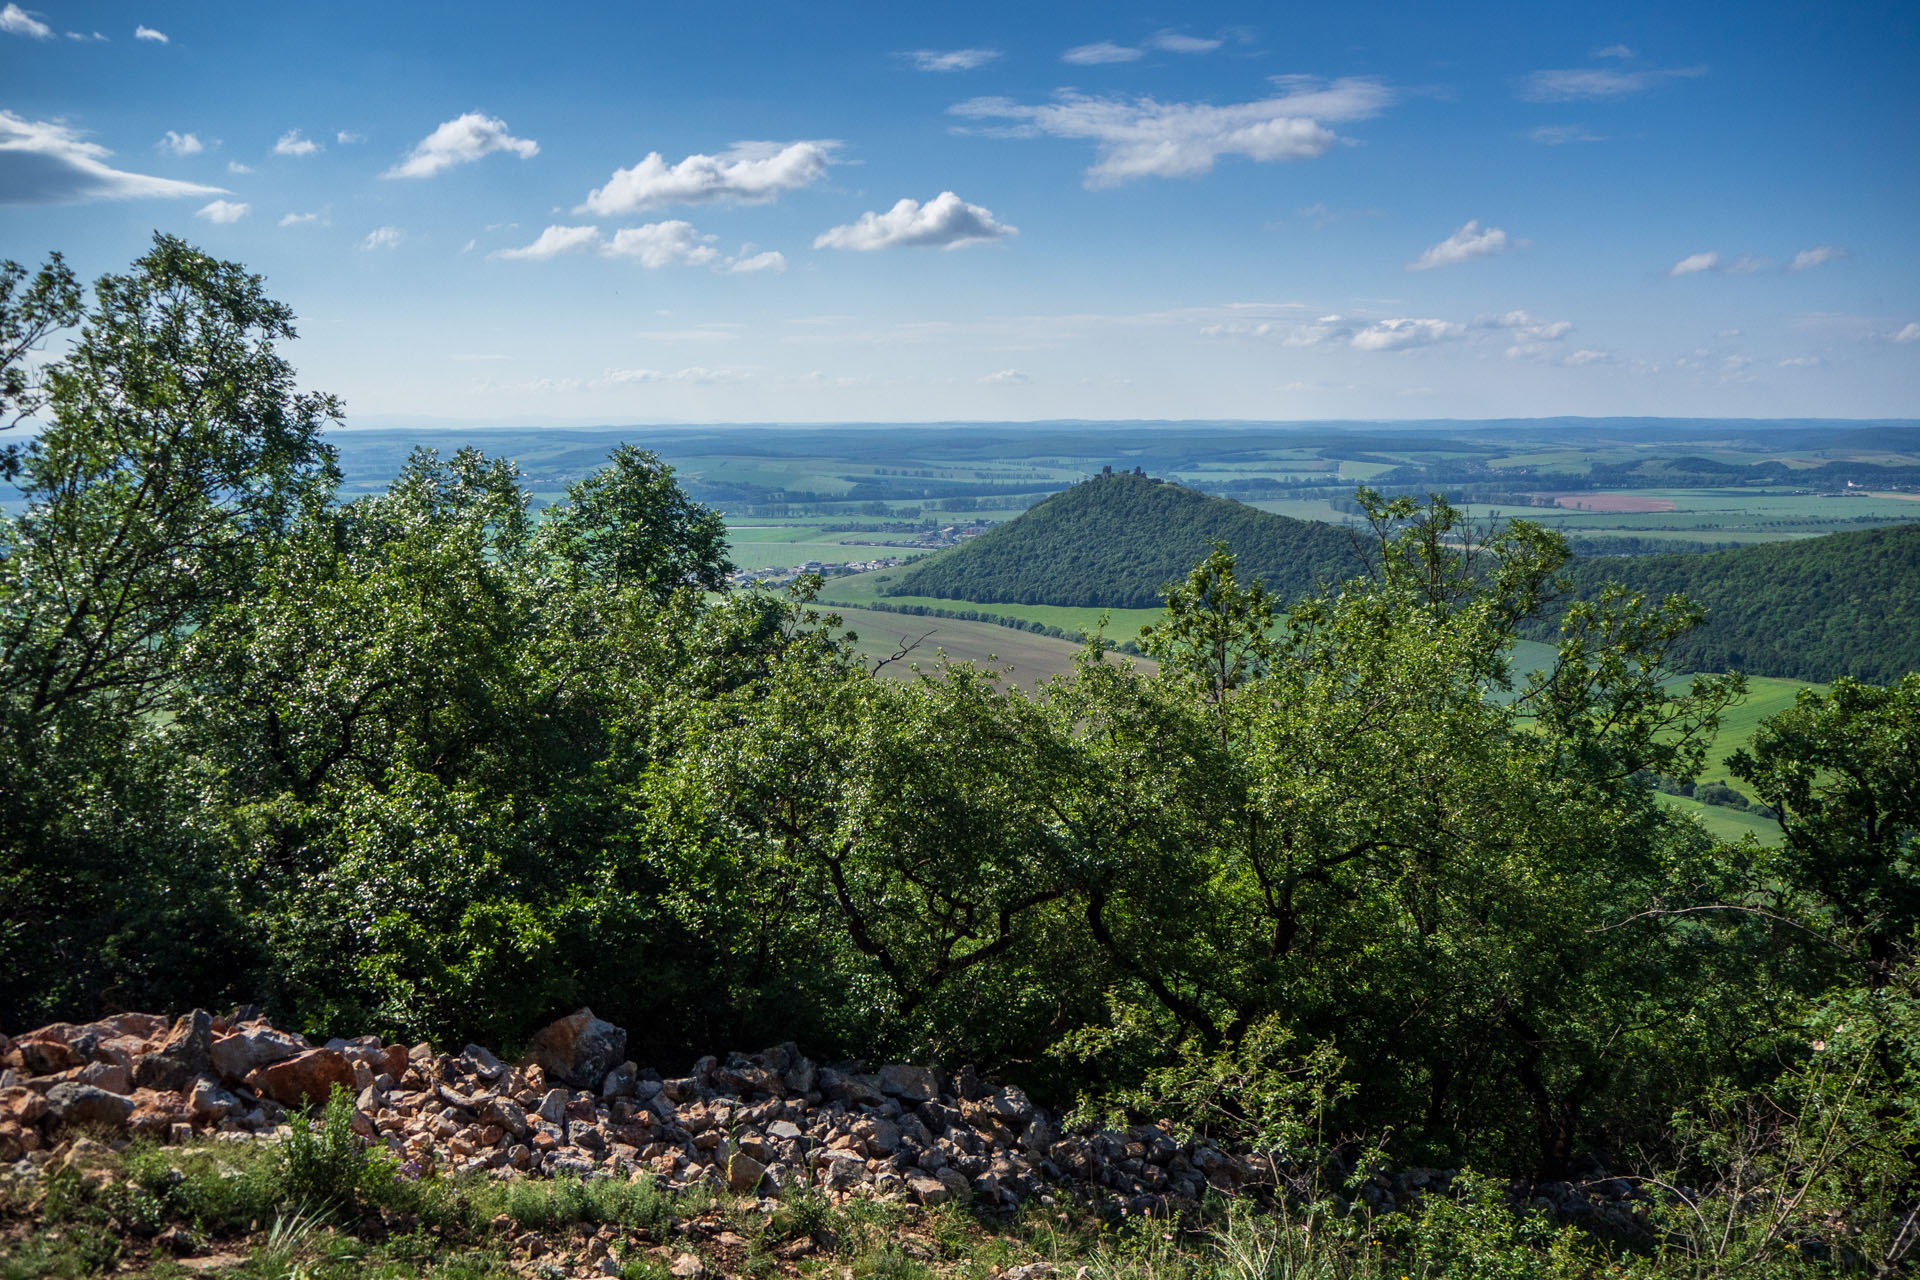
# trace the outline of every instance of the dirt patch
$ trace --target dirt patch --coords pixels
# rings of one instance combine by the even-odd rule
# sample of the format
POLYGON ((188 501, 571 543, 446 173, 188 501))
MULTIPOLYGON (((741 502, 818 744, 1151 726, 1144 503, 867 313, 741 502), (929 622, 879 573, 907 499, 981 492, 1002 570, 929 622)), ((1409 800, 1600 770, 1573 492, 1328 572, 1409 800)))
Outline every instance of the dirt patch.
POLYGON ((1553 505, 1564 508, 1605 513, 1642 513, 1674 511, 1677 505, 1673 501, 1628 494, 1587 492, 1583 493, 1549 493, 1533 495, 1551 500, 1553 505))

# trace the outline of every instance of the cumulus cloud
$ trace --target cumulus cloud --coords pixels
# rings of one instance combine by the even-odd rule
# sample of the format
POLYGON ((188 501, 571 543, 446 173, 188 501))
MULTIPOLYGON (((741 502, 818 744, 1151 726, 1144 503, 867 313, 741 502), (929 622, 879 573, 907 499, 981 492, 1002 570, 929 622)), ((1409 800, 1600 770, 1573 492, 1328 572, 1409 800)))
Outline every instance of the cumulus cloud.
POLYGON ((1568 354, 1562 362, 1567 365, 1577 367, 1598 363, 1612 362, 1612 353, 1600 349, 1583 348, 1568 354))
POLYGON ((1719 266, 1720 258, 1719 252, 1709 251, 1689 255, 1674 264, 1668 271, 1669 277, 1677 277, 1715 270, 1719 266))
POLYGON ((1797 356, 1780 359, 1777 363, 1781 368, 1808 368, 1821 366, 1825 363, 1823 358, 1819 356, 1797 356))
POLYGON ((252 173, 253 171, 251 167, 236 160, 229 160, 227 167, 230 172, 241 175, 252 173))
POLYGON ((1137 60, 1144 56, 1144 51, 1138 47, 1123 46, 1104 41, 1069 48, 1062 55, 1062 61, 1076 65, 1095 65, 1127 62, 1137 60))
POLYGON ((1032 383, 1031 375, 1017 369, 1009 368, 986 374, 977 380, 981 383, 988 385, 1013 386, 1026 386, 1032 383))
POLYGON ((934 72, 954 72, 972 70, 991 62, 1001 56, 1000 50, 984 48, 965 48, 945 51, 924 49, 911 51, 903 55, 919 70, 934 72))
POLYGON ((158 145, 160 150, 176 156, 187 156, 201 153, 206 148, 196 135, 190 132, 184 134, 168 130, 158 145))
POLYGON ((1355 349, 1366 351, 1390 351, 1430 345, 1459 338, 1464 334, 1464 327, 1456 323, 1435 319, 1411 318, 1397 318, 1377 321, 1355 332, 1350 341, 1355 349))
POLYGON ((1920 342, 1920 322, 1909 322, 1901 329, 1890 335, 1890 341, 1902 344, 1920 342))
POLYGON ((724 270, 734 274, 768 271, 779 273, 786 271, 787 264, 783 254, 777 251, 765 251, 749 255, 744 249, 741 255, 729 261, 724 270))
POLYGON ((279 220, 278 225, 282 228, 320 223, 324 222, 324 211, 319 211, 302 213, 290 212, 286 214, 279 220))
POLYGON ((222 188, 116 170, 105 162, 111 151, 84 139, 63 123, 32 121, 0 109, 0 204, 51 204, 151 197, 202 197, 226 194, 222 188))
POLYGON ((1635 53, 1629 46, 1617 43, 1593 50, 1592 56, 1596 58, 1606 58, 1624 60, 1630 60, 1636 57, 1635 53))
POLYGON ((395 248, 403 239, 405 233, 399 228, 391 226, 380 226, 369 233, 362 243, 362 249, 369 251, 395 248))
POLYGON ((67 39, 84 42, 109 42, 109 38, 97 30, 90 33, 71 31, 65 32, 67 39))
POLYGON ((165 33, 143 25, 137 25, 134 33, 137 40, 166 44, 170 43, 169 38, 165 33))
POLYGON ((1426 250, 1419 258, 1405 265, 1407 271, 1423 271, 1442 266, 1457 264, 1503 252, 1509 244, 1507 233, 1502 229, 1491 227, 1481 229, 1477 220, 1471 220, 1450 236, 1426 250))
POLYGON ((1474 330, 1497 331, 1505 334, 1511 343, 1505 351, 1507 358, 1543 357, 1555 350, 1555 346, 1576 327, 1569 321, 1540 321, 1522 308, 1499 315, 1481 316, 1471 326, 1474 330))
POLYGON ((1149 39, 1148 43, 1155 48, 1168 52, 1195 54, 1211 52, 1221 47, 1223 42, 1218 39, 1196 37, 1164 29, 1149 39))
POLYGON ((1187 177, 1207 173, 1221 156, 1238 155, 1262 163, 1316 158, 1340 140, 1325 124, 1375 117, 1393 100, 1393 91, 1372 78, 1344 78, 1327 84, 1307 77, 1276 77, 1277 94, 1258 101, 1226 105, 1101 97, 1062 92, 1051 104, 1025 105, 1006 98, 980 98, 957 104, 949 111, 964 118, 1013 120, 1020 123, 997 131, 1010 136, 1047 136, 1094 141, 1097 161, 1085 172, 1088 187, 1108 187, 1143 177, 1187 177))
POLYGON ((904 247, 938 247, 948 249, 1003 239, 1017 234, 1017 228, 996 221, 989 209, 962 201, 953 191, 944 191, 924 205, 910 198, 902 198, 887 213, 866 212, 854 223, 831 228, 815 238, 814 247, 868 251, 904 247))
POLYGON ((604 256, 636 259, 646 268, 712 265, 731 272, 784 271, 786 264, 783 255, 773 251, 750 255, 746 246, 739 257, 723 259, 712 243, 717 237, 699 232, 685 220, 671 220, 615 230, 610 238, 602 236, 597 226, 549 226, 527 246, 494 251, 488 257, 509 260, 546 260, 574 253, 595 253, 604 256))
POLYGON ((1523 99, 1539 102, 1558 102, 1613 98, 1646 91, 1670 80, 1703 76, 1708 72, 1705 67, 1680 68, 1627 71, 1609 68, 1565 69, 1535 71, 1523 80, 1520 95, 1523 99))
POLYGON ((365 135, 357 132, 341 130, 336 132, 336 142, 341 145, 350 145, 365 142, 365 135))
POLYGON ((223 200, 214 200, 196 211, 196 216, 217 224, 228 224, 238 221, 250 212, 250 205, 245 202, 235 202, 223 200))
POLYGON ((52 38, 53 32, 51 27, 35 18, 16 3, 7 3, 0 11, 0 31, 19 36, 43 40, 52 38))
POLYGON ((272 149, 274 154, 287 156, 302 157, 314 154, 321 149, 320 144, 304 137, 299 129, 291 129, 279 138, 272 149))
POLYGON ((1800 271, 1850 257, 1850 253, 1844 248, 1828 245, 1821 245, 1797 253, 1789 265, 1790 271, 1800 271))
POLYGON ((726 202, 748 204, 768 203, 786 191, 808 186, 824 176, 837 143, 830 141, 800 141, 783 145, 770 142, 738 142, 719 156, 694 153, 670 167, 660 152, 652 152, 631 168, 616 170, 605 185, 592 191, 577 211, 613 216, 669 205, 726 202))
POLYGON ((573 227, 554 225, 548 227, 531 243, 523 247, 497 250, 487 255, 492 258, 510 260, 544 260, 570 253, 589 251, 599 248, 601 244, 598 227, 592 226, 573 227))
POLYGON ((604 250, 609 256, 638 258, 643 266, 652 269, 675 265, 703 265, 714 261, 719 255, 710 243, 715 237, 698 233, 690 223, 682 220, 669 220, 616 231, 604 250))
POLYGON ((470 112, 443 123, 413 148, 405 159, 381 175, 386 178, 428 178, 457 165, 472 162, 494 152, 506 151, 528 160, 539 153, 537 141, 512 137, 504 120, 470 112))

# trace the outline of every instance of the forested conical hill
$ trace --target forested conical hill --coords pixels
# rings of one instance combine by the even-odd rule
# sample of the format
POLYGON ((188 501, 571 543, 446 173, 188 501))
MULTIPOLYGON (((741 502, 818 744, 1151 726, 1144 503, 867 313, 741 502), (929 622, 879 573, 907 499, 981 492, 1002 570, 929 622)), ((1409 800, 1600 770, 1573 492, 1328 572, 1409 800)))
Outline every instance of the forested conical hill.
POLYGON ((1209 541, 1222 541, 1235 553, 1240 581, 1258 580, 1283 601, 1298 599, 1324 583, 1341 581, 1359 571, 1361 562, 1351 533, 1342 527, 1279 516, 1142 475, 1122 473, 1079 483, 965 544, 918 563, 900 576, 887 594, 933 596, 985 603, 1148 608, 1161 604, 1163 585, 1183 578, 1207 553, 1209 541))
POLYGON ((1707 623, 1677 643, 1669 659, 1682 670, 1727 671, 1825 681, 1844 674, 1882 685, 1920 668, 1920 522, 1708 553, 1580 559, 1568 568, 1580 596, 1591 596, 1610 580, 1657 597, 1679 592, 1707 609, 1707 623))

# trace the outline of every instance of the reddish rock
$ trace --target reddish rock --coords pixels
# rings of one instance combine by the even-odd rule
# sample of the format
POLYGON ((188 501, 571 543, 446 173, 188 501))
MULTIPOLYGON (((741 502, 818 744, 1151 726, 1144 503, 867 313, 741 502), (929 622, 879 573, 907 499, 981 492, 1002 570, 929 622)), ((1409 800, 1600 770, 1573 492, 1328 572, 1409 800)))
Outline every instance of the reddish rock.
POLYGON ((14 1043, 14 1050, 19 1054, 23 1070, 29 1075, 51 1075, 79 1066, 84 1060, 83 1055, 57 1033, 65 1024, 58 1024, 32 1032, 14 1043))
POLYGON ((95 1061, 79 1069, 75 1078, 80 1082, 118 1094, 130 1094, 133 1086, 131 1074, 126 1066, 110 1061, 95 1061))
POLYGON ((325 1103, 335 1085, 351 1090, 355 1079, 351 1061, 338 1050, 321 1048, 309 1050, 294 1057, 257 1068, 245 1080, 256 1091, 288 1107, 295 1107, 325 1103))
POLYGON ((539 1065, 548 1077, 585 1089, 597 1087, 626 1057, 627 1032, 597 1018, 589 1008, 583 1008, 537 1032, 528 1046, 527 1062, 539 1065))
POLYGON ((42 1094, 32 1089, 21 1087, 0 1090, 0 1120, 10 1120, 22 1126, 30 1126, 38 1122, 47 1112, 47 1102, 42 1094))
POLYGON ((188 1100, 184 1094, 174 1091, 163 1091, 141 1088, 133 1095, 134 1108, 125 1125, 129 1132, 137 1136, 146 1136, 159 1141, 168 1140, 177 1125, 191 1126, 188 1100))
POLYGON ((304 1037, 276 1029, 263 1023, 254 1023, 235 1029, 231 1034, 213 1039, 209 1053, 210 1065, 222 1081, 241 1081, 257 1068, 293 1057, 306 1051, 310 1048, 304 1037))

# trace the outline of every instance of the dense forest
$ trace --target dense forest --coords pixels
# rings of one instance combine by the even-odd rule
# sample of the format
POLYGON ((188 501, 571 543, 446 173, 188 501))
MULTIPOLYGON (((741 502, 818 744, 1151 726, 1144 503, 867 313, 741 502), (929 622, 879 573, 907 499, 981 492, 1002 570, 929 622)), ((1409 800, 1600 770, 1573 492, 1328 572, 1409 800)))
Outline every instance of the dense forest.
MULTIPOLYGON (((1090 644, 1074 674, 1028 696, 966 666, 911 681, 876 680, 806 596, 724 592, 724 530, 651 454, 624 448, 536 519, 508 462, 416 452, 386 491, 343 502, 323 428, 342 408, 294 384, 291 316, 254 275, 169 238, 85 298, 61 265, 0 273, 1 413, 46 424, 5 455, 26 506, 0 527, 0 1027, 120 1010, 258 1002, 308 1033, 517 1042, 582 1002, 633 1030, 633 1056, 658 1063, 794 1037, 819 1055, 888 1053, 979 1064, 1051 1098, 1289 1138, 1289 1168, 1326 1148, 1517 1175, 1639 1168, 1686 1192, 1672 1222, 1712 1212, 1767 1266, 1891 1273, 1912 1243, 1920 1031, 1913 948, 1920 925, 1920 674, 1808 698, 1764 727, 1734 773, 1786 830, 1782 849, 1721 845, 1658 806, 1649 779, 1692 777, 1738 677, 1671 682, 1701 617, 1695 605, 1606 592, 1555 610, 1556 663, 1516 681, 1509 663, 1517 629, 1559 597, 1568 554, 1557 537, 1521 523, 1481 540, 1447 504, 1367 498, 1365 539, 1230 508, 1135 476, 1092 481, 1044 506, 1021 547, 1121 554, 1136 526, 1171 548, 1130 580, 1167 591, 1150 673, 1090 644), (67 354, 29 371, 18 353, 67 334, 67 354)), ((1100 560, 1008 560, 1072 593, 1100 560)), ((1872 533, 1891 560, 1914 541, 1872 533)))
POLYGON ((1217 542, 1235 551, 1241 576, 1290 601, 1353 575, 1362 563, 1352 535, 1345 528, 1275 515, 1147 476, 1123 472, 1086 481, 1055 495, 962 546, 911 567, 887 594, 933 596, 984 603, 1079 605, 1132 608, 1159 606, 1166 584, 1183 576, 1217 542))
MULTIPOLYGON (((1591 597, 1612 581, 1655 597, 1682 594, 1706 610, 1706 623, 1676 642, 1671 657, 1685 669, 1741 672, 1823 681, 1839 674, 1876 682, 1888 682, 1920 667, 1920 522, 1705 553, 1575 559, 1567 572, 1578 594, 1591 597)), ((1551 628, 1535 626, 1534 634, 1546 637, 1551 628)))

